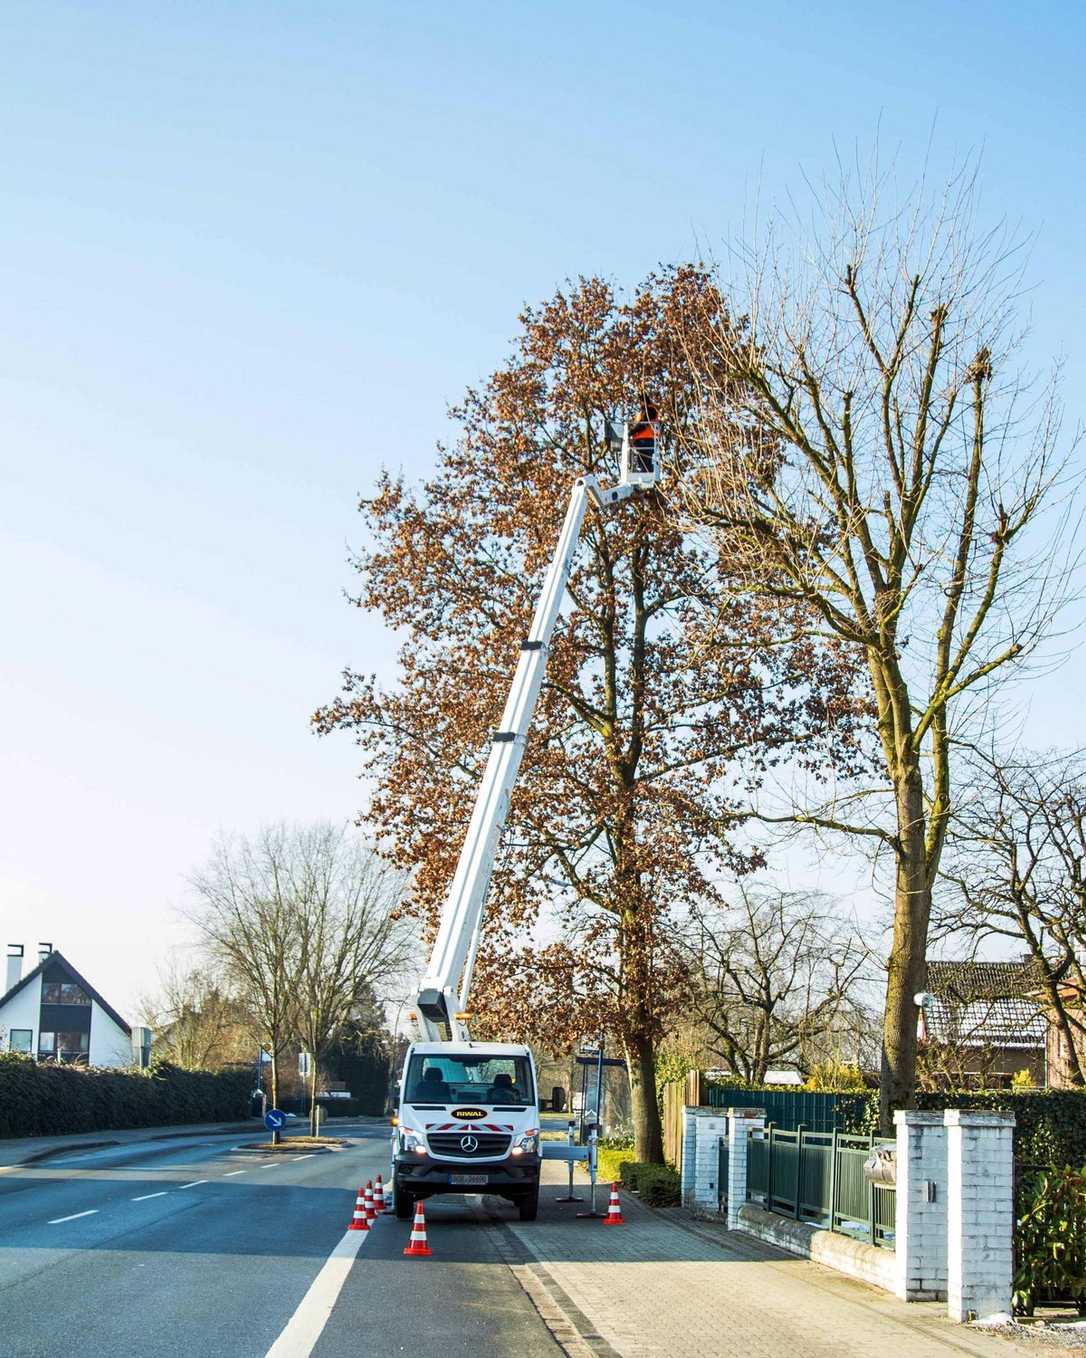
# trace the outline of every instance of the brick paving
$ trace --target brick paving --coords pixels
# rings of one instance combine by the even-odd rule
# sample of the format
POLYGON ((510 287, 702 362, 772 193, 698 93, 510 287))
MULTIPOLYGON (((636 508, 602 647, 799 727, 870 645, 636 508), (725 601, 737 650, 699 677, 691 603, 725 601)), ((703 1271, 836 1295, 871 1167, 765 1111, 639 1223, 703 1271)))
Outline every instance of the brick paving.
MULTIPOLYGON (((624 1227, 604 1228, 600 1222, 574 1220, 578 1206, 551 1202, 560 1190, 549 1185, 537 1223, 503 1222, 502 1233, 513 1242, 506 1256, 568 1354, 626 1358, 838 1358, 951 1358, 961 1354, 987 1358, 1008 1358, 1027 1351, 1014 1341, 950 1323, 944 1303, 906 1304, 824 1267, 789 1255, 714 1222, 695 1222, 677 1209, 656 1213, 623 1194, 624 1227)), ((545 1166, 552 1185, 562 1172, 559 1165, 545 1166)), ((598 1195, 605 1211, 606 1193, 598 1195)))

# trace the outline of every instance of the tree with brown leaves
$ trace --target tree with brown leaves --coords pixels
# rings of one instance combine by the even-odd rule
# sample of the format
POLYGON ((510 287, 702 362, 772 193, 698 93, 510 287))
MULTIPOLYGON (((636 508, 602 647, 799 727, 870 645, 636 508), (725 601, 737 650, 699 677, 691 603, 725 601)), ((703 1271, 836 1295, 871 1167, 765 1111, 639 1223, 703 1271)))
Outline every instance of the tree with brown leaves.
MULTIPOLYGON (((569 606, 558 626, 491 887, 472 1000, 477 1030, 539 1042, 553 1051, 603 1033, 623 1051, 630 1074, 638 1159, 663 1157, 654 1075, 654 1051, 665 1020, 688 1001, 687 971, 672 926, 688 904, 713 892, 714 877, 744 873, 762 864, 758 850, 719 829, 773 762, 794 756, 821 767, 832 750, 851 752, 863 716, 846 647, 811 645, 803 609, 737 597, 714 612, 714 647, 704 645, 704 603, 721 589, 721 561, 670 523, 658 494, 648 492, 606 517, 590 513, 568 585, 569 606)), ((374 545, 355 560, 363 583, 357 601, 403 634, 398 686, 385 692, 371 676, 347 672, 342 697, 315 715, 317 729, 353 731, 375 786, 366 819, 390 836, 398 863, 414 872, 414 904, 433 929, 464 835, 474 794, 575 477, 591 472, 612 484, 618 471, 604 436, 604 418, 619 426, 650 393, 670 440, 692 404, 686 362, 671 338, 676 313, 696 303, 731 326, 724 302, 700 270, 687 266, 652 277, 624 304, 604 281, 590 278, 524 315, 510 360, 452 412, 460 433, 420 495, 387 474, 362 507, 374 545)))

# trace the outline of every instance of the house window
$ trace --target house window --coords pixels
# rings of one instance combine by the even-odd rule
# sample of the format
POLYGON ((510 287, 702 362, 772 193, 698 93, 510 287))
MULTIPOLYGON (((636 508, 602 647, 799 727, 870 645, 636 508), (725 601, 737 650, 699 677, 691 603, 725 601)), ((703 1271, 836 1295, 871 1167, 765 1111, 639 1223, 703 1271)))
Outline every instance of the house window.
POLYGON ((61 982, 45 982, 42 987, 42 1004, 58 1004, 86 1006, 91 1002, 81 987, 73 983, 61 982))
POLYGON ((33 1029, 17 1029, 13 1028, 9 1035, 9 1050, 13 1052, 30 1053, 32 1049, 33 1029))
POLYGON ((39 1056, 51 1056, 55 1053, 56 1047, 56 1034, 52 1032, 43 1031, 39 1033, 38 1052, 39 1056))
POLYGON ((87 1056, 89 1049, 89 1032, 56 1032, 56 1054, 59 1059, 65 1061, 77 1061, 87 1056))

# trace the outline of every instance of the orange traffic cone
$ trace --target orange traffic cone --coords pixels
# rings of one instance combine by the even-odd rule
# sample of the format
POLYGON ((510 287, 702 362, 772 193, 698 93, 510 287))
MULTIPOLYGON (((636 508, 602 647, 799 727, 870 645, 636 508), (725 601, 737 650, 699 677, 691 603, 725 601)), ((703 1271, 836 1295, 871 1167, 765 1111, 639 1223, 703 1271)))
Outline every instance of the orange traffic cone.
POLYGON ((376 1214, 373 1191, 372 1181, 368 1181, 365 1188, 364 1199, 364 1209, 367 1221, 371 1226, 376 1218, 376 1214))
POLYGON ((617 1188, 617 1183, 612 1183, 607 1214, 602 1224, 606 1226, 625 1224, 621 1211, 620 1203, 617 1188))
POLYGON ((381 1175, 378 1174, 374 1188, 374 1201, 375 1211, 378 1216, 385 1212, 385 1201, 384 1188, 381 1175))
POLYGON ((428 1245, 425 1221, 422 1200, 416 1203, 416 1210, 409 1242, 402 1253, 406 1256, 430 1256, 432 1252, 428 1245))
POLYGON ((357 1194, 352 1220, 347 1230, 367 1231, 370 1229, 368 1220, 366 1216, 363 1189, 359 1188, 357 1194))

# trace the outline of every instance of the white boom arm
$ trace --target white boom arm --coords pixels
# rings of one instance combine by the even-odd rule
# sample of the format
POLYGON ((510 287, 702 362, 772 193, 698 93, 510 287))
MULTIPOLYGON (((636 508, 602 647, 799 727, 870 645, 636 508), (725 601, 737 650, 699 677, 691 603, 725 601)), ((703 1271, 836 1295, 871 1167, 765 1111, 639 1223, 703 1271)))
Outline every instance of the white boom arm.
POLYGON ((590 499, 604 509, 630 498, 641 486, 654 484, 660 478, 650 451, 648 467, 641 460, 630 469, 629 439, 623 438, 623 483, 602 491, 595 476, 586 476, 575 482, 559 539, 539 596, 529 636, 521 642, 519 659, 499 729, 493 732, 490 752, 444 909, 430 961, 417 996, 417 1019, 426 1040, 467 1041, 467 1030, 460 1014, 466 1009, 485 900, 502 831, 546 667, 546 658, 590 499))

